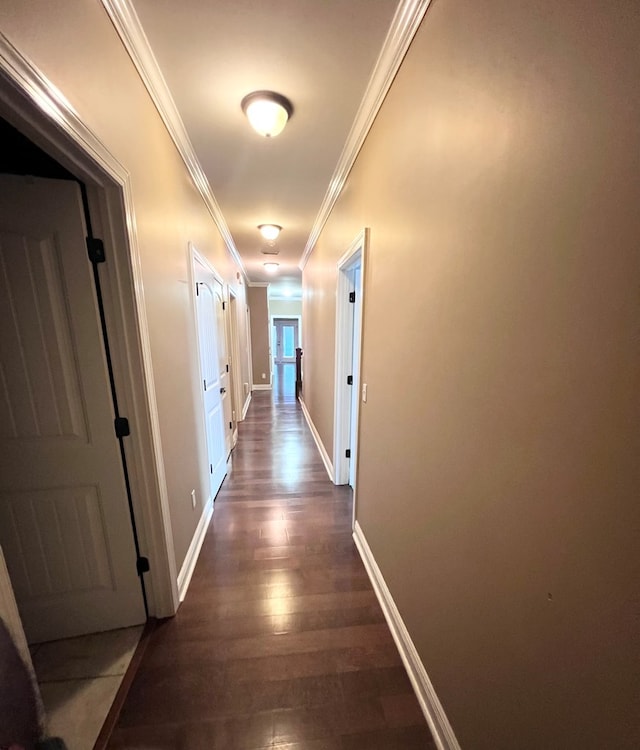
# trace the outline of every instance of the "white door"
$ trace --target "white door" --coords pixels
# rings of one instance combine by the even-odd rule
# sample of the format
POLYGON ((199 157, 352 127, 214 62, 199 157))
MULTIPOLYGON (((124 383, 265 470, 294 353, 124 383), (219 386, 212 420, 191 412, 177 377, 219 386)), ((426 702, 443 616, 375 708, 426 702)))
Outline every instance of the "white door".
POLYGON ((0 176, 0 538, 28 641, 37 642, 143 623, 145 615, 118 442, 114 430, 114 416, 91 267, 87 255, 81 197, 78 185, 67 181, 0 176))
POLYGON ((296 362, 296 349, 298 346, 298 319, 292 319, 274 318, 274 341, 275 363, 278 364, 296 362))
MULTIPOLYGON (((361 309, 361 304, 353 304, 352 333, 352 345, 350 355, 351 364, 350 368, 352 381, 349 421, 349 445, 351 458, 349 464, 349 485, 355 489, 356 471, 357 441, 359 394, 360 373, 359 372, 360 364, 359 351, 360 353, 361 309)), ((361 269, 358 265, 349 272, 350 292, 357 295, 361 287, 360 280, 361 269)))
POLYGON ((230 387, 228 345, 227 340, 227 327, 226 322, 227 310, 223 292, 223 285, 215 278, 213 288, 215 301, 218 350, 218 366, 224 425, 226 456, 230 455, 233 445, 233 433, 232 404, 230 387))
POLYGON ((216 298, 214 287, 217 282, 214 275, 196 259, 195 266, 197 325, 198 333, 206 435, 209 465, 211 498, 214 499, 225 477, 227 455, 223 422, 224 418, 221 395, 222 382, 220 378, 218 344, 216 298))

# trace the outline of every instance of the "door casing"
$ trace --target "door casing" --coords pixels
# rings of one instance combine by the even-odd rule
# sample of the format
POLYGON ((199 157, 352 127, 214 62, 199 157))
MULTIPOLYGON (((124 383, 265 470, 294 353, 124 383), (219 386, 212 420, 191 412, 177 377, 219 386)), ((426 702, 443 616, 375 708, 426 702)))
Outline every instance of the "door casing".
MULTIPOLYGON (((204 287, 217 282, 222 283, 218 274, 193 245, 189 242, 190 268, 190 282, 195 336, 198 353, 198 377, 194 378, 199 397, 198 401, 203 433, 205 437, 206 453, 200 457, 200 472, 202 477, 206 477, 207 497, 204 507, 206 511, 211 506, 226 475, 227 460, 225 422, 222 400, 217 390, 221 386, 219 367, 220 352, 219 333, 215 309, 211 310, 213 316, 208 321, 210 328, 214 331, 215 343, 215 381, 212 385, 217 392, 203 390, 203 380, 205 376, 203 369, 203 346, 201 342, 201 326, 207 327, 207 321, 202 319, 198 307, 198 299, 203 300, 204 287), (207 423, 207 405, 213 403, 219 411, 219 423, 217 417, 212 426, 207 423), (215 450, 216 429, 219 431, 222 453, 215 450), (196 291, 196 285, 201 287, 199 296, 196 291)), ((213 289, 210 289, 212 300, 215 306, 213 289)))
POLYGON ((153 376, 150 342, 144 301, 140 257, 130 176, 104 144, 85 124, 58 90, 0 34, 0 115, 86 184, 94 234, 103 239, 109 258, 102 275, 106 324, 110 342, 114 375, 121 411, 134 427, 124 443, 142 554, 149 559, 151 571, 145 575, 150 616, 167 617, 176 613, 179 603, 175 557, 153 376))
POLYGON ((355 523, 356 512, 358 442, 360 403, 362 348, 362 330, 364 306, 364 281, 366 268, 365 264, 369 239, 369 230, 365 227, 357 236, 337 263, 335 384, 334 413, 334 484, 340 485, 349 483, 351 463, 355 463, 355 471, 351 472, 353 479, 353 518, 355 523), (355 303, 349 303, 349 293, 352 283, 351 278, 353 269, 359 267, 360 271, 355 303), (353 409, 356 424, 352 424, 352 399, 355 395, 358 405, 353 409), (354 337, 354 316, 360 329, 354 337), (350 374, 355 377, 352 385, 347 385, 347 378, 350 374), (352 453, 351 458, 346 458, 346 449, 351 449, 352 453), (354 313, 354 306, 359 309, 354 313))
MULTIPOLYGON (((280 314, 276 315, 270 314, 269 318, 270 324, 269 328, 270 332, 270 345, 272 341, 273 328, 275 324, 275 320, 293 320, 297 321, 298 327, 298 347, 302 347, 302 315, 292 315, 280 314)), ((276 353, 271 350, 271 363, 272 369, 275 361, 276 353)))

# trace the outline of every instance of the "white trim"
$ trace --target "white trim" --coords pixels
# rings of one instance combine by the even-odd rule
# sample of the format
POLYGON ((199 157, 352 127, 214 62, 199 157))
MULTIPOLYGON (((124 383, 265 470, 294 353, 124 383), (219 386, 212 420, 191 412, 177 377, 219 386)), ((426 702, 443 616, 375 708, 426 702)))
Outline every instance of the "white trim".
POLYGON ((428 723, 438 750, 461 750, 452 728, 397 607, 360 526, 356 520, 354 527, 353 537, 372 585, 409 677, 424 715, 428 723))
POLYGON ((194 183, 219 230, 230 254, 248 280, 247 272, 222 212, 196 154, 176 105, 135 10, 130 0, 101 0, 122 42, 137 70, 188 170, 194 183))
POLYGON ((252 387, 252 391, 267 391, 272 390, 272 385, 270 384, 253 384, 252 387))
POLYGON ((333 466, 327 451, 323 443, 319 433, 312 420, 305 403, 302 398, 299 398, 299 402, 304 416, 315 442, 321 457, 330 480, 334 482, 333 470, 333 466))
POLYGON ((359 108, 334 172, 302 255, 299 266, 303 271, 326 222, 345 185, 348 175, 354 164, 387 93, 432 0, 400 0, 389 30, 366 89, 359 108))
POLYGON ((258 282, 248 281, 246 286, 253 287, 262 287, 262 288, 270 286, 270 282, 258 282))
POLYGON ((228 314, 227 319, 229 332, 231 383, 233 398, 233 433, 232 438, 233 448, 237 444, 238 436, 238 424, 242 419, 242 400, 243 396, 241 380, 242 376, 241 371, 240 344, 239 337, 238 314, 240 307, 240 302, 238 294, 232 287, 228 285, 228 314))
POLYGON ((177 575, 154 381, 140 257, 132 192, 129 174, 99 139, 85 124, 62 93, 0 32, 0 111, 42 148, 86 182, 92 207, 97 205, 105 230, 112 234, 112 251, 117 262, 104 265, 109 294, 107 315, 117 332, 112 342, 115 374, 121 404, 135 428, 126 443, 134 506, 142 550, 151 562, 151 570, 146 579, 150 614, 161 618, 176 613, 178 605, 177 575))
POLYGON ((251 402, 251 391, 250 391, 245 401, 244 405, 242 409, 242 421, 244 421, 246 417, 247 412, 251 402))
MULTIPOLYGON (((354 475, 357 475, 359 418, 361 406, 360 393, 362 378, 362 343, 364 300, 364 285, 367 251, 369 240, 369 228, 364 228, 356 237, 337 263, 336 324, 334 387, 334 471, 336 484, 349 484, 350 462, 356 462, 354 475), (359 308, 358 313, 359 328, 357 332, 358 349, 354 348, 354 307, 346 300, 352 284, 347 273, 358 265, 360 269, 360 283, 356 293, 356 304, 359 308), (351 425, 351 406, 354 393, 358 396, 355 424, 351 425), (348 460, 344 451, 355 443, 354 455, 348 460), (354 382, 350 387, 346 384, 348 374, 354 374, 354 382), (353 366, 352 358, 357 359, 357 366, 353 366), (353 432, 355 436, 355 441, 350 440, 353 432)), ((355 524, 357 504, 357 476, 354 482, 352 511, 355 524)))
MULTIPOLYGON (((302 315, 278 314, 269 314, 269 343, 271 346, 273 333, 274 321, 275 319, 282 320, 293 320, 297 321, 298 335, 298 339, 297 348, 302 348, 302 315)), ((273 368, 275 364, 275 355, 270 345, 270 351, 271 369, 273 374, 273 368)), ((283 364, 295 364, 296 360, 294 354, 294 358, 283 364)))
POLYGON ((206 534, 210 522, 214 511, 214 504, 212 498, 208 498, 202 513, 193 537, 177 579, 180 603, 184 601, 206 534))

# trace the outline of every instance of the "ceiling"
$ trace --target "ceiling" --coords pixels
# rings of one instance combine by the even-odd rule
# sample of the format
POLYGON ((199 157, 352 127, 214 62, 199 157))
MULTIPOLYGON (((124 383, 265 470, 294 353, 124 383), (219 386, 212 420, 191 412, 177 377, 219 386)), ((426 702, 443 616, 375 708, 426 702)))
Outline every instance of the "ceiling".
POLYGON ((271 282, 273 291, 300 294, 300 260, 327 192, 398 4, 398 0, 265 0, 130 0, 172 97, 198 161, 205 174, 251 282, 271 282), (262 138, 251 129, 239 105, 244 95, 260 89, 274 90, 290 99, 295 111, 283 133, 274 138, 262 138), (282 225, 284 229, 272 248, 261 237, 256 226, 264 222, 282 225), (280 265, 276 277, 265 272, 263 262, 275 259, 280 265), (264 249, 279 251, 275 258, 262 254, 264 249))

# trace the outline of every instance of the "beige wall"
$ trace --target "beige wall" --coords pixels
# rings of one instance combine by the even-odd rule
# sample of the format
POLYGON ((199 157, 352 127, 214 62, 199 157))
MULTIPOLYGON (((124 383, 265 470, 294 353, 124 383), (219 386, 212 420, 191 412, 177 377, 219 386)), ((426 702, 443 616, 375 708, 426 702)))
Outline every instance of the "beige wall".
POLYGON ((333 402, 335 263, 363 226, 371 227, 371 249, 364 284, 363 382, 368 383, 368 402, 362 405, 357 516, 462 747, 468 750, 640 748, 637 665, 640 454, 639 425, 640 117, 640 12, 637 2, 602 3, 441 0, 432 4, 304 273, 305 401, 327 448, 331 451, 333 402))
MULTIPOLYGON (((31 60, 64 94, 82 118, 130 173, 139 241, 166 474, 177 565, 179 571, 209 492, 204 430, 201 413, 194 319, 188 279, 188 244, 190 240, 244 300, 244 286, 238 284, 235 267, 158 114, 100 3, 80 0, 52 0, 48 2, 30 3, 7 0, 2 8, 2 32, 20 52, 31 60), (198 507, 192 510, 190 494, 196 488, 198 507)), ((246 329, 243 316, 239 322, 241 335, 246 329)))
POLYGON ((270 385, 271 381, 269 309, 268 310, 267 286, 248 286, 248 301, 250 310, 251 328, 251 341, 253 376, 253 385, 270 385), (261 377, 264 372, 265 378, 261 377))
POLYGON ((270 299, 268 303, 270 316, 302 316, 302 299, 295 300, 293 299, 287 300, 272 300, 270 299))

